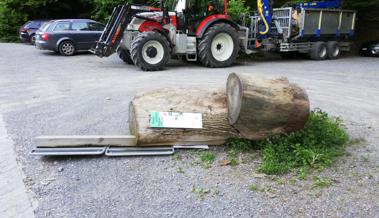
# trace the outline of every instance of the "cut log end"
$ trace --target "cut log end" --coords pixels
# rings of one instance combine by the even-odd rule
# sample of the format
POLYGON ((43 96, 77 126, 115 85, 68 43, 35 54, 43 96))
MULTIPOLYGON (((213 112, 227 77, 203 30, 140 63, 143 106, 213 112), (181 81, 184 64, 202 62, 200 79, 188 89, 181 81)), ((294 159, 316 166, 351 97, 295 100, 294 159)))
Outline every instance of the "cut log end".
POLYGON ((135 114, 135 108, 133 102, 131 101, 129 105, 129 109, 128 118, 129 128, 130 134, 135 136, 138 142, 138 124, 136 118, 137 116, 135 114))
POLYGON ((230 124, 232 125, 236 123, 240 114, 242 98, 242 85, 240 80, 238 76, 234 73, 233 73, 229 75, 226 91, 227 89, 227 105, 229 109, 228 112, 228 119, 230 124))
POLYGON ((268 79, 257 76, 233 73, 228 77, 227 86, 228 118, 230 123, 236 129, 246 138, 253 140, 262 139, 277 134, 292 132, 303 128, 309 116, 309 102, 308 97, 304 89, 293 83, 290 83, 287 78, 282 77, 274 79, 268 79))

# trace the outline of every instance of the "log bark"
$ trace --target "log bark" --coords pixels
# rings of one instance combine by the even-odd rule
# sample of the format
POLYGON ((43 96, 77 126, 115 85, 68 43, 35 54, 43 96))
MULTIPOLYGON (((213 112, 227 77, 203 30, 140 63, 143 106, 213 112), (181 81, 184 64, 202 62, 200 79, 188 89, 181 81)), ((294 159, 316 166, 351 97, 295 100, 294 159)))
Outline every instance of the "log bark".
POLYGON ((289 82, 287 78, 269 79, 251 75, 231 73, 228 78, 226 91, 227 95, 228 115, 229 123, 235 127, 244 137, 253 140, 259 140, 276 134, 287 133, 299 130, 303 128, 309 116, 310 108, 308 97, 306 91, 297 85, 289 82))
POLYGON ((216 91, 193 89, 162 89, 138 95, 132 100, 129 106, 129 125, 131 134, 136 136, 138 145, 162 145, 185 144, 193 145, 198 144, 218 145, 224 143, 226 139, 233 137, 240 137, 239 133, 229 124, 227 115, 226 98, 225 91, 216 91), (175 112, 202 113, 203 129, 187 129, 165 128, 149 128, 149 113, 152 111, 159 111, 164 112, 171 111, 175 112))

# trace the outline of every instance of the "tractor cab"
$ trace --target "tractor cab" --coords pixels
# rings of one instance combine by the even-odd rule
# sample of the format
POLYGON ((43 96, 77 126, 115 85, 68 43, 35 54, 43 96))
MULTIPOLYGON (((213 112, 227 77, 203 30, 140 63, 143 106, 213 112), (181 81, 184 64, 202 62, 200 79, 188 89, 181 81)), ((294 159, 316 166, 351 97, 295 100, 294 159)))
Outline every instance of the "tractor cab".
POLYGON ((224 14, 224 0, 172 0, 165 2, 165 9, 168 9, 169 13, 174 12, 176 16, 177 30, 179 31, 186 32, 190 35, 196 35, 196 30, 201 22, 208 17, 212 15, 220 14, 224 14))

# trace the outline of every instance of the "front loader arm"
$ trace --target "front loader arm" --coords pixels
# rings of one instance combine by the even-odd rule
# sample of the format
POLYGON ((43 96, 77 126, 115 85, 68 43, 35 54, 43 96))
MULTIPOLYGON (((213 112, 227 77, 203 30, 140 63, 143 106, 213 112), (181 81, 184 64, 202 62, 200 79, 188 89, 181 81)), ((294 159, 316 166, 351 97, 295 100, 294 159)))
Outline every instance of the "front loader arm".
POLYGON ((137 4, 129 4, 129 3, 125 5, 120 5, 114 8, 113 12, 100 38, 95 47, 94 52, 97 56, 102 57, 107 57, 114 53, 117 49, 122 38, 124 32, 130 22, 135 15, 142 12, 158 11, 161 9, 137 4))

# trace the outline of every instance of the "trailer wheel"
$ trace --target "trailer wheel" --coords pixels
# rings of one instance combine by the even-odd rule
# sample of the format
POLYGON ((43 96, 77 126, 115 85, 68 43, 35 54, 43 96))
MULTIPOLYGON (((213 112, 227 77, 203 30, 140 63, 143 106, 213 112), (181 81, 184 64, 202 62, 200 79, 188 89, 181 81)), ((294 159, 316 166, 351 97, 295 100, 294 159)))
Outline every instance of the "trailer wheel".
POLYGON ((327 48, 326 43, 322 42, 317 42, 313 44, 309 54, 311 59, 316 60, 323 60, 327 58, 328 52, 327 48))
POLYGON ((122 49, 120 48, 117 52, 119 56, 119 58, 125 62, 125 63, 130 64, 134 64, 132 59, 131 58, 130 52, 128 50, 122 49))
POLYGON ((340 55, 340 48, 337 42, 335 41, 331 41, 327 42, 327 52, 328 50, 327 54, 328 58, 334 60, 334 59, 338 59, 338 58, 340 55))
POLYGON ((170 57, 170 46, 168 41, 165 36, 158 32, 147 32, 139 33, 133 41, 131 45, 131 57, 135 65, 139 67, 145 71, 154 71, 161 70, 165 66, 168 61, 170 57))
POLYGON ((225 23, 220 23, 214 25, 209 28, 202 39, 201 39, 199 45, 198 43, 199 58, 203 65, 209 67, 214 68, 227 67, 231 65, 235 62, 238 55, 239 50, 238 35, 236 29, 230 25, 225 23))

